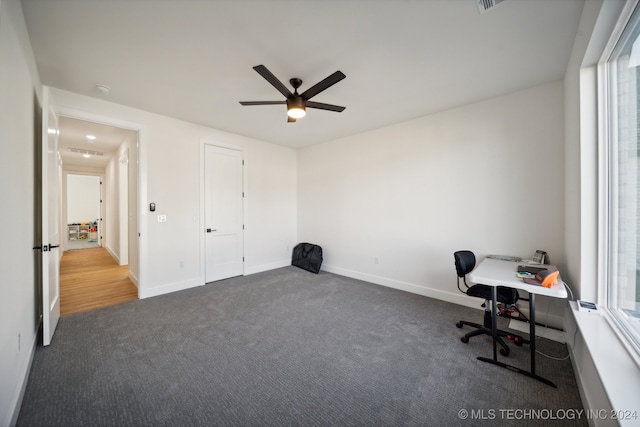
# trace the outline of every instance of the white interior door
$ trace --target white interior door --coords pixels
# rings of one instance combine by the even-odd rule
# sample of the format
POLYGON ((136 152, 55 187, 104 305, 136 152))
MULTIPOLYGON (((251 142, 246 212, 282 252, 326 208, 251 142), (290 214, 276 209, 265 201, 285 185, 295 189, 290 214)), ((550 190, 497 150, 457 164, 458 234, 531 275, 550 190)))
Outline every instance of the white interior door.
POLYGON ((51 101, 48 88, 44 86, 43 90, 42 139, 42 166, 41 182, 42 210, 41 214, 42 228, 42 252, 43 322, 43 346, 49 346, 60 316, 59 270, 60 255, 60 226, 59 222, 60 216, 59 204, 60 198, 60 168, 58 146, 58 119, 51 106, 51 101))
POLYGON ((205 170, 204 175, 205 183, 204 187, 205 195, 205 261, 205 282, 211 282, 244 274, 243 235, 243 155, 241 151, 209 145, 205 145, 205 170))

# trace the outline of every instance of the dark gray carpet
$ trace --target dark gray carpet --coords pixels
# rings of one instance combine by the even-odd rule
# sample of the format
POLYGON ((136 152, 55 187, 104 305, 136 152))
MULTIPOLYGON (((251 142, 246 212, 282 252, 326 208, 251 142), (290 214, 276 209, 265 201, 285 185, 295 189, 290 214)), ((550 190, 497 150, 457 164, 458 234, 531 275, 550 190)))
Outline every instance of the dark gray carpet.
MULTIPOLYGON (((226 280, 193 289, 62 318, 50 347, 37 349, 17 425, 22 426, 331 426, 548 425, 587 425, 585 420, 536 419, 535 410, 544 418, 563 416, 565 410, 583 409, 570 362, 538 358, 538 373, 557 382, 557 390, 530 378, 476 360, 477 355, 491 356, 490 337, 479 337, 464 345, 459 339, 463 332, 454 325, 458 319, 481 321, 480 311, 323 272, 319 276, 291 266, 267 272, 226 280)), ((539 350, 559 356, 567 355, 566 346, 539 338, 539 350)), ((528 347, 513 347, 509 362, 528 367, 528 347)))

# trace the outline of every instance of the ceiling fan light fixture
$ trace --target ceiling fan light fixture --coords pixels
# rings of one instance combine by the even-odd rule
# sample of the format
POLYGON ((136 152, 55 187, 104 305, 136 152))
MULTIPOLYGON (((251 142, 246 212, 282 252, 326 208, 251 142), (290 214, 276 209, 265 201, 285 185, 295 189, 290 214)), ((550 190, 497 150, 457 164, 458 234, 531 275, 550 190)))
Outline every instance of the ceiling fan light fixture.
POLYGON ((300 97, 295 98, 287 100, 287 113, 289 117, 296 119, 303 118, 306 114, 306 110, 304 100, 300 97))
POLYGON ((288 110, 288 116, 292 118, 297 119, 304 117, 306 113, 305 109, 300 107, 293 107, 288 110))
POLYGON ((341 112, 346 108, 340 106, 311 101, 310 99, 332 86, 346 77, 341 71, 337 71, 321 81, 307 89, 299 95, 297 91, 302 84, 302 80, 298 78, 292 78, 289 81, 294 90, 293 93, 276 77, 263 65, 258 65, 252 68, 259 74, 285 97, 287 101, 239 101, 242 106, 269 105, 287 104, 288 123, 296 122, 296 120, 305 116, 307 107, 324 110, 337 112, 341 112))

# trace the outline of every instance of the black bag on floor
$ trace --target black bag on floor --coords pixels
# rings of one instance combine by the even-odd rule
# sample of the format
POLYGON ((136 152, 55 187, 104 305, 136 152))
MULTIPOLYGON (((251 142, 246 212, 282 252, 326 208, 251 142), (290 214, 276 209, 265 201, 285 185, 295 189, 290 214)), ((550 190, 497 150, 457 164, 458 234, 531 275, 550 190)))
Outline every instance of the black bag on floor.
POLYGON ((292 265, 314 273, 318 274, 323 260, 322 248, 317 245, 309 243, 300 243, 293 248, 292 265))

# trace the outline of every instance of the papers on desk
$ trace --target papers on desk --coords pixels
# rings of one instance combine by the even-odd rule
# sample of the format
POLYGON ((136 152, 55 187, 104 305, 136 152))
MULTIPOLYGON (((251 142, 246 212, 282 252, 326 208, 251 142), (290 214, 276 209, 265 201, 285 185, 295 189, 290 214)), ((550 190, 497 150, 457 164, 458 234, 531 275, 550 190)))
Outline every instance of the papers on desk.
POLYGON ((518 262, 523 261, 521 257, 505 255, 487 255, 487 258, 494 259, 502 260, 505 261, 518 262))
POLYGON ((519 273, 525 275, 532 275, 532 277, 535 277, 535 275, 547 269, 543 267, 537 267, 526 265, 518 265, 517 269, 517 273, 519 273))
POLYGON ((522 279, 527 278, 531 278, 529 279, 535 278, 535 274, 527 272, 517 272, 515 276, 522 279))
POLYGON ((557 283, 557 278, 559 274, 558 270, 543 268, 545 267, 536 267, 528 265, 518 265, 516 276, 523 279, 524 283, 543 286, 549 288, 557 283))
POLYGON ((551 288, 553 285, 558 283, 559 270, 542 269, 532 278, 528 277, 524 277, 523 280, 525 283, 535 285, 540 285, 547 288, 551 288))

